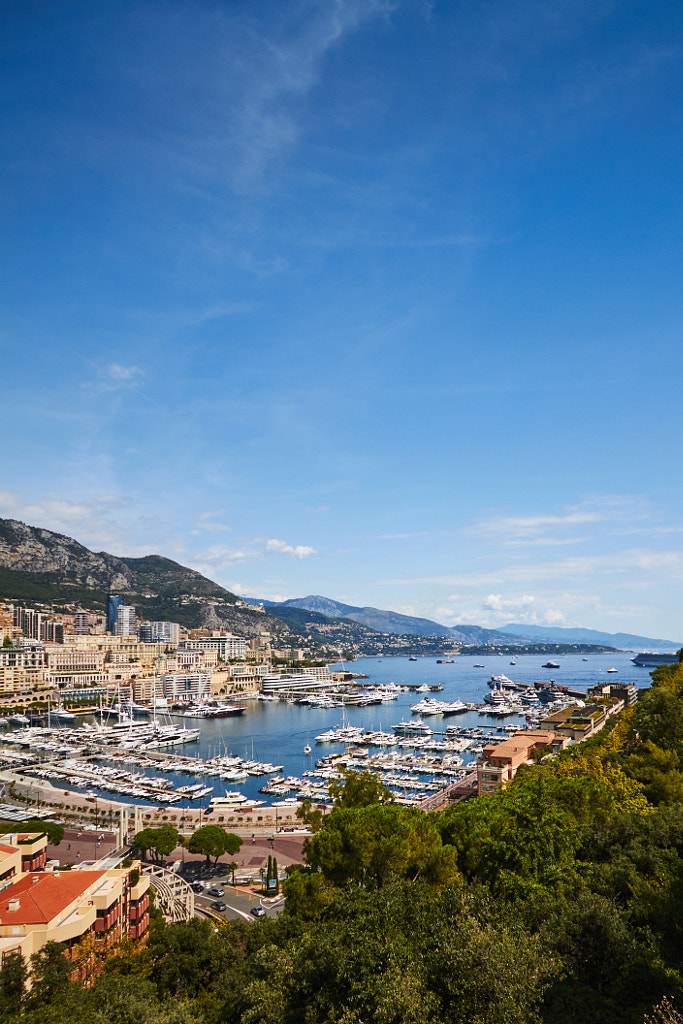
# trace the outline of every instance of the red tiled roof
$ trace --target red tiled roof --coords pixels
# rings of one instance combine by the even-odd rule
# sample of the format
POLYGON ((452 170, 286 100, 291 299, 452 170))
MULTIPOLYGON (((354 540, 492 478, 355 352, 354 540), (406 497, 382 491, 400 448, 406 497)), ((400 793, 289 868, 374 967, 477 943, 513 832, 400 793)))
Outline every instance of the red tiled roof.
POLYGON ((67 907, 91 885, 106 875, 103 871, 64 871, 60 872, 40 872, 28 874, 6 889, 0 895, 0 924, 32 924, 49 922, 67 907), (19 910, 9 910, 9 900, 19 899, 19 910))
POLYGON ((8 845, 4 844, 0 844, 0 852, 7 853, 16 853, 18 848, 8 845))

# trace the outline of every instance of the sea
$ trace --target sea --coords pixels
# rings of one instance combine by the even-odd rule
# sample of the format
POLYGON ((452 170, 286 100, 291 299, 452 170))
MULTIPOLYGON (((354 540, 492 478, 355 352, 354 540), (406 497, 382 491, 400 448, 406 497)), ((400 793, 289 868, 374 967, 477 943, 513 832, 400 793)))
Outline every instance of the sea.
MULTIPOLYGON (((391 731, 393 725, 411 718, 410 707, 426 695, 406 692, 390 703, 369 706, 323 709, 281 702, 248 701, 244 714, 238 717, 208 720, 171 717, 174 724, 183 723, 201 730, 198 742, 170 749, 167 760, 172 761, 181 755, 202 761, 220 755, 229 755, 282 765, 281 775, 298 777, 315 766, 316 759, 326 754, 343 752, 346 744, 316 743, 316 736, 332 727, 344 724, 391 731), (304 753, 307 746, 311 746, 311 754, 304 753)), ((443 691, 429 695, 439 700, 481 704, 492 675, 504 674, 515 681, 532 685, 535 681, 555 682, 583 692, 599 683, 620 682, 649 686, 649 669, 634 666, 631 661, 632 653, 607 653, 588 655, 457 656, 449 663, 438 664, 434 657, 419 657, 415 662, 403 657, 364 657, 337 667, 369 676, 361 684, 442 685, 443 691), (548 659, 559 663, 559 668, 549 669, 541 667, 548 659)), ((431 716, 425 720, 435 734, 453 724, 465 727, 484 727, 487 733, 495 733, 502 724, 525 724, 524 715, 495 719, 473 711, 449 717, 431 716)), ((208 776, 206 784, 213 787, 213 797, 237 790, 251 798, 264 800, 266 805, 277 799, 258 793, 269 777, 250 777, 245 782, 236 784, 208 776)), ((201 774, 163 773, 178 787, 203 780, 201 774)), ((197 802, 182 801, 173 807, 200 806, 197 802)), ((115 799, 128 802, 126 797, 117 795, 115 799)), ((146 769, 145 774, 155 774, 154 770, 146 769)), ((144 770, 130 766, 131 772, 144 770)))

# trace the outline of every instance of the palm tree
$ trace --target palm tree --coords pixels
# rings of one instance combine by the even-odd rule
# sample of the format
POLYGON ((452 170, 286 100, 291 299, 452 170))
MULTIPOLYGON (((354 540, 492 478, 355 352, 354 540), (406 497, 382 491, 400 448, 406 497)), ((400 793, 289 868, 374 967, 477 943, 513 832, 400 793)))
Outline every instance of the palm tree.
POLYGON ((232 885, 235 886, 235 871, 238 866, 237 862, 231 861, 227 866, 228 870, 231 871, 232 877, 232 885))

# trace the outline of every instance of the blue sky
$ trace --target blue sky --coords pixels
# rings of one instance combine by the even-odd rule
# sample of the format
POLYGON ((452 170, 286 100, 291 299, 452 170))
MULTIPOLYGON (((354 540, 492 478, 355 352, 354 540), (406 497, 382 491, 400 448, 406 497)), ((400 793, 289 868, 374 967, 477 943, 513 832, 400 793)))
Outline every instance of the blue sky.
POLYGON ((0 12, 2 153, 0 164, 0 336, 5 434, 0 482, 0 513, 75 536, 92 548, 130 555, 158 552, 195 567, 238 593, 278 599, 311 593, 433 617, 447 623, 548 622, 682 639, 683 515, 680 473, 682 328, 682 8, 671 2, 483 0, 476 4, 396 0, 125 2, 7 0, 0 12))

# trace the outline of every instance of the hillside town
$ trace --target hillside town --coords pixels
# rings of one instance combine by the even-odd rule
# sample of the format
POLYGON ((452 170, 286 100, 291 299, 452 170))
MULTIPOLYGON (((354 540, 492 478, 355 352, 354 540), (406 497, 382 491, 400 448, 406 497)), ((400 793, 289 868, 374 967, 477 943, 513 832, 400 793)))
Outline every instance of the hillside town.
POLYGON ((123 689, 128 700, 147 703, 154 701, 190 703, 260 692, 267 677, 284 672, 328 677, 326 661, 308 662, 315 653, 311 648, 274 646, 272 635, 265 630, 259 637, 248 639, 205 628, 188 629, 169 621, 148 622, 137 618, 135 609, 118 596, 109 596, 106 615, 78 609, 70 613, 42 611, 8 603, 0 603, 0 703, 13 704, 50 697, 64 703, 85 702, 92 705, 120 698, 123 689))

